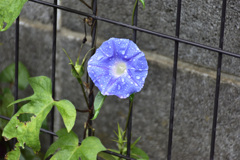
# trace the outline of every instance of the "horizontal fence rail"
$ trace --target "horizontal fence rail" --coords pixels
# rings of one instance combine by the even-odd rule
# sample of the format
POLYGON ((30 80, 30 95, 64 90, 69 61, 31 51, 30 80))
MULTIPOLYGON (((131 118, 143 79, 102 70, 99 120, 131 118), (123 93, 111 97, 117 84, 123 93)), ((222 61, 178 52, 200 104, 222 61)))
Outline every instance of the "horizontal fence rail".
POLYGON ((199 43, 194 42, 180 38, 179 38, 172 36, 166 34, 160 33, 142 28, 135 26, 134 26, 120 22, 104 18, 87 13, 76 10, 66 7, 58 5, 55 5, 51 3, 39 0, 30 0, 28 1, 34 2, 51 7, 52 7, 69 12, 84 16, 91 17, 94 19, 117 25, 120 26, 146 33, 159 37, 175 41, 197 47, 202 48, 207 50, 212 51, 219 53, 220 53, 237 58, 240 58, 240 54, 235 53, 227 51, 217 48, 206 45, 199 43))

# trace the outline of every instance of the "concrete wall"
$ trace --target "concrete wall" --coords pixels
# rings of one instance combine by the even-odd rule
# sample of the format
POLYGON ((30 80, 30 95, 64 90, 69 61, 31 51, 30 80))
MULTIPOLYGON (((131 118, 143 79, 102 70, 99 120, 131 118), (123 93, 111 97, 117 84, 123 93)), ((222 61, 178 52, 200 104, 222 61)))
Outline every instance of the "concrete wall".
MULTIPOLYGON (((175 111, 175 121, 174 126, 172 159, 176 160, 209 159, 212 119, 214 101, 217 53, 180 43, 175 111)), ((133 140, 141 136, 139 146, 149 154, 150 158, 155 160, 166 159, 171 91, 171 78, 172 74, 174 42, 169 40, 138 32, 137 44, 146 55, 149 65, 149 73, 143 90, 137 94, 134 101, 133 128, 133 140)), ((219 109, 215 155, 216 159, 223 160, 229 159, 234 160, 239 159, 240 112, 239 107, 240 79, 239 75, 240 67, 239 59, 223 55, 223 62, 219 104, 219 109)), ((31 76, 45 75, 50 77, 51 73, 52 8, 39 5, 31 2, 27 2, 21 14, 20 33, 20 60, 29 68, 31 76)), ((70 99, 76 107, 84 109, 85 105, 82 96, 80 87, 71 75, 67 57, 62 51, 63 47, 73 59, 77 57, 80 45, 84 36, 83 31, 84 26, 83 21, 84 17, 62 11, 59 19, 60 29, 57 36, 56 94, 58 99, 70 99)), ((180 37, 189 40, 212 46, 218 47, 221 11, 221 0, 215 0, 193 1, 187 0, 182 2, 181 26, 180 37)), ((174 36, 175 30, 176 1, 158 0, 146 1, 146 8, 139 7, 138 26, 174 36)), ((107 147, 116 147, 111 140, 114 136, 113 131, 117 129, 117 122, 124 126, 128 108, 128 100, 120 100, 114 96, 106 99, 98 119, 94 123, 96 134, 107 147)), ((237 0, 227 1, 227 13, 224 40, 224 49, 232 52, 239 53, 240 45, 240 2, 237 0)), ((131 25, 131 17, 134 1, 125 0, 119 1, 102 0, 98 2, 98 16, 126 23, 131 25)), ((14 61, 14 25, 9 30, 0 34, 0 42, 4 44, 0 46, 0 70, 14 61)), ((103 41, 113 37, 131 38, 132 30, 124 28, 103 22, 98 23, 97 45, 100 46, 103 41)), ((61 1, 62 5, 92 13, 89 9, 76 0, 61 1)), ((82 137, 84 121, 88 118, 80 112, 74 130, 82 137)), ((90 31, 88 27, 88 41, 84 48, 83 54, 90 48, 90 31)), ((56 117, 56 131, 62 125, 61 118, 56 117)), ((32 93, 29 87, 27 91, 21 92, 19 96, 23 97, 32 93)))

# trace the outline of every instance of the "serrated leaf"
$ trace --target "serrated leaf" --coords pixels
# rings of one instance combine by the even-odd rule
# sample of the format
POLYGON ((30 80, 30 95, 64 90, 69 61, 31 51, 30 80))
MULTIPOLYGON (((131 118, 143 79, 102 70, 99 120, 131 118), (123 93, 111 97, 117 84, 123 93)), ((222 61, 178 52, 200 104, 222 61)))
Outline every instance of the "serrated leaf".
MULTIPOLYGON (((19 70, 18 77, 18 88, 22 90, 26 88, 28 84, 29 73, 26 67, 23 63, 19 62, 19 67, 18 72, 19 70)), ((14 83, 15 79, 15 65, 14 63, 9 65, 0 73, 0 82, 3 82, 14 83)))
POLYGON ((56 133, 58 136, 58 140, 55 141, 49 148, 46 154, 45 155, 44 159, 45 159, 51 155, 53 155, 59 148, 60 150, 50 159, 57 159, 57 157, 62 157, 60 158, 66 160, 70 157, 75 157, 75 153, 79 158, 78 148, 81 146, 78 146, 78 138, 76 134, 72 131, 68 133, 66 129, 65 128, 60 130, 56 133))
POLYGON ((5 155, 5 159, 8 160, 19 160, 20 159, 21 151, 20 153, 19 143, 17 143, 14 148, 14 150, 12 150, 5 155))
POLYGON ((143 0, 138 0, 142 3, 143 7, 144 9, 145 7, 145 1, 143 0))
POLYGON ((57 102, 52 99, 51 82, 50 78, 43 76, 31 78, 30 77, 29 82, 34 91, 34 93, 32 96, 17 100, 10 104, 11 105, 24 101, 30 101, 22 106, 19 110, 11 119, 4 129, 2 135, 7 139, 17 138, 20 146, 24 148, 24 144, 30 147, 35 151, 40 151, 40 145, 39 136, 40 128, 44 120, 54 105, 59 109, 64 118, 64 123, 67 122, 66 127, 70 130, 72 126, 75 122, 74 118, 70 118, 70 121, 66 121, 66 117, 69 117, 67 110, 70 110, 70 114, 73 114, 72 117, 76 117, 72 111, 75 107, 69 102, 66 103, 66 100, 62 100, 57 102), (21 122, 18 118, 21 114, 25 114, 27 113, 32 114, 29 122, 21 122), (65 109, 62 109, 64 105, 65 109), (69 122, 73 120, 74 122, 69 122), (66 113, 62 112, 66 111, 66 113))
MULTIPOLYGON (((1 94, 0 105, 0 115, 3 115, 7 117, 11 117, 13 115, 14 111, 14 107, 12 104, 9 108, 8 105, 15 100, 14 99, 14 98, 9 88, 5 88, 4 90, 3 88, 3 93, 1 94)), ((2 130, 4 128, 8 121, 3 119, 0 119, 0 130, 2 130)))
POLYGON ((106 97, 107 96, 102 95, 100 91, 99 91, 96 96, 94 102, 94 113, 95 111, 94 116, 92 119, 92 120, 96 119, 103 104, 106 97))
POLYGON ((12 25, 15 20, 19 15, 24 5, 27 0, 1 0, 0 3, 0 31, 5 31, 12 25))
POLYGON ((97 158, 97 154, 102 151, 105 151, 106 149, 102 144, 100 140, 96 137, 91 136, 89 137, 88 137, 82 141, 82 143, 80 147, 80 154, 81 160, 96 160, 97 158))

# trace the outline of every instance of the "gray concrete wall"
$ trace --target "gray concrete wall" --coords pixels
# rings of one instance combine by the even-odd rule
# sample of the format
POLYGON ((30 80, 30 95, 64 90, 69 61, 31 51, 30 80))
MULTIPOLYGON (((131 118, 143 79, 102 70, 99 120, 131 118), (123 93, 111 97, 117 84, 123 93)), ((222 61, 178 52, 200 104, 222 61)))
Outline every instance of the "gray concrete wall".
MULTIPOLYGON (((215 87, 217 53, 208 51, 180 43, 178 70, 174 127, 172 159, 176 160, 209 159, 211 132, 215 87)), ((133 140, 141 136, 139 147, 146 151, 153 160, 166 159, 171 91, 171 78, 172 74, 174 42, 169 40, 138 32, 137 44, 146 55, 149 65, 149 73, 143 90, 137 94, 134 101, 133 128, 133 140)), ((215 158, 221 160, 236 160, 240 158, 239 148, 240 118, 239 102, 240 84, 239 70, 240 63, 239 59, 223 55, 223 63, 220 93, 215 158)), ((29 68, 31 76, 45 75, 50 77, 51 73, 52 9, 31 2, 27 2, 21 14, 20 33, 20 60, 29 68)), ((67 57, 62 51, 64 47, 72 58, 76 58, 83 36, 83 17, 65 12, 60 13, 61 26, 57 38, 57 55, 56 84, 57 98, 62 99, 66 98, 72 101, 77 108, 85 108, 80 87, 71 75, 67 57)), ((212 46, 218 47, 221 11, 221 0, 215 0, 195 1, 185 0, 182 5, 181 26, 180 37, 189 40, 212 46)), ((175 27, 176 1, 162 1, 152 0, 146 2, 146 8, 139 7, 138 26, 145 28, 174 36, 175 27)), ((113 131, 117 129, 117 122, 124 126, 128 108, 128 100, 120 100, 114 96, 106 99, 98 119, 94 123, 96 134, 107 147, 116 147, 111 140, 114 136, 113 131)), ((237 53, 240 49, 240 2, 237 0, 227 1, 227 9, 226 26, 224 38, 224 49, 237 53)), ((134 2, 126 0, 118 1, 103 0, 98 2, 98 15, 107 18, 125 23, 131 24, 131 14, 134 2)), ((14 61, 14 25, 9 30, 0 34, 0 42, 4 44, 0 46, 0 70, 14 61)), ((103 22, 98 23, 97 45, 100 46, 103 41, 113 37, 131 38, 132 34, 131 30, 103 22)), ((76 0, 61 1, 62 5, 88 12, 92 12, 76 0)), ((79 114, 74 130, 82 137, 84 121, 87 119, 86 115, 79 114)), ((88 27, 88 41, 84 48, 83 54, 90 48, 90 31, 88 27)), ((20 98, 32 93, 29 87, 26 91, 20 93, 20 98)), ((57 117, 56 122, 56 131, 62 125, 61 118, 57 117)))

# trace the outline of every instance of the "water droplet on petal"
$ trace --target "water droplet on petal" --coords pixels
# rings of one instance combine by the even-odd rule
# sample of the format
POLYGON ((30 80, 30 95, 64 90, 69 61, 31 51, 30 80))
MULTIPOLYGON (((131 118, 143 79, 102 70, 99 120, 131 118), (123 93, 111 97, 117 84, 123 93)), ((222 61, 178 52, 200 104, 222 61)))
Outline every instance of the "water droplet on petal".
POLYGON ((119 86, 118 84, 118 90, 122 89, 121 88, 120 84, 119 86))
POLYGON ((136 84, 135 82, 135 86, 138 86, 137 82, 136 84))
POLYGON ((140 76, 136 76, 136 79, 140 79, 140 76))

